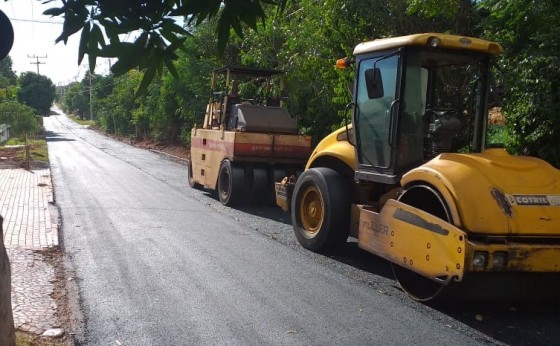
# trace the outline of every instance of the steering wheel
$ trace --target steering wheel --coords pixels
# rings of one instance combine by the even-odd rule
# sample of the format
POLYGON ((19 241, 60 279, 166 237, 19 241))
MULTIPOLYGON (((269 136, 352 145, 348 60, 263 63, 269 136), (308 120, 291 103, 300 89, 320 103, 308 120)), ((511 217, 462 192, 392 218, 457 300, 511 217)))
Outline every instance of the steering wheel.
POLYGON ((437 117, 452 116, 457 114, 456 110, 452 108, 448 108, 434 109, 428 108, 430 109, 426 109, 424 116, 425 118, 428 116, 433 114, 437 117))

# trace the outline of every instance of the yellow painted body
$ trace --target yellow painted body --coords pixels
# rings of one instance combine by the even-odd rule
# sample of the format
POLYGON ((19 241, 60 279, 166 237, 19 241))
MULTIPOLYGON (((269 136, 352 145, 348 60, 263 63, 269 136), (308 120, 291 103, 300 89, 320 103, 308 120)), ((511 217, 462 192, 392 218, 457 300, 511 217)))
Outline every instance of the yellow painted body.
POLYGON ((429 278, 446 283, 453 279, 459 281, 463 278, 466 247, 466 234, 461 230, 425 212, 394 200, 389 200, 379 214, 362 206, 360 207, 359 222, 359 247, 429 278))
POLYGON ((352 126, 339 128, 327 136, 315 147, 308 160, 306 165, 306 169, 314 166, 316 161, 322 158, 334 158, 343 162, 354 171, 356 169, 355 148, 348 142, 346 133, 352 131, 352 126))
POLYGON ((201 129, 193 128, 191 132, 191 157, 193 181, 210 189, 216 189, 218 175, 221 163, 225 159, 242 162, 259 162, 273 164, 303 164, 311 151, 311 138, 308 136, 284 134, 256 133, 215 129, 201 129))
POLYGON ((394 200, 389 200, 378 213, 362 207, 358 219, 351 222, 359 224, 359 247, 432 279, 443 276, 442 264, 446 269, 455 262, 457 271, 450 271, 450 277, 460 280, 466 271, 560 272, 560 171, 541 160, 529 157, 519 157, 510 155, 502 149, 490 149, 480 154, 443 154, 406 174, 400 182, 403 187, 415 183, 429 184, 438 190, 451 210, 453 224, 435 218, 417 208, 405 207, 394 200), (489 253, 488 265, 484 268, 472 266, 475 251, 489 253), (507 265, 502 268, 495 268, 492 260, 495 253, 507 253, 507 265), (395 217, 396 211, 401 209, 416 218, 417 223, 404 222, 395 217), (429 227, 418 226, 434 224, 450 233, 445 236, 429 231, 429 227), (458 240, 462 235, 462 253, 458 258, 458 240), (407 241, 401 246, 389 246, 397 243, 395 239, 407 241), (382 234, 371 230, 373 222, 373 229, 386 227, 382 234), (413 260, 413 264, 406 262, 404 258, 413 260), (426 260, 427 256, 440 261, 426 260), (431 249, 427 249, 427 243, 432 244, 431 249))
MULTIPOLYGON (((318 166, 325 166, 333 163, 333 160, 339 161, 347 165, 350 169, 355 170, 356 164, 354 148, 348 141, 347 136, 352 130, 352 125, 341 128, 333 132, 321 140, 309 157, 305 169, 318 166), (321 159, 325 159, 329 162, 324 161, 321 159)), ((280 208, 286 212, 290 212, 290 207, 292 194, 296 181, 295 177, 287 177, 281 182, 276 182, 275 187, 276 203, 280 208)))
MULTIPOLYGON (((352 212, 351 228, 358 228, 359 247, 432 279, 444 277, 460 280, 468 271, 560 272, 560 171, 542 160, 536 158, 509 155, 504 149, 489 149, 480 154, 443 154, 405 174, 401 180, 402 187, 415 183, 432 185, 441 195, 450 209, 452 224, 435 218, 419 209, 403 205, 393 199, 389 200, 378 213, 365 206, 357 206, 359 212, 352 212), (402 209, 430 223, 436 224, 450 232, 448 236, 437 234, 394 218, 395 209, 402 209), (485 269, 475 268, 472 264, 474 253, 479 251, 489 253, 489 265, 485 269), (492 259, 495 252, 507 253, 508 262, 505 268, 493 268, 492 259), (388 233, 395 232, 394 236, 381 236, 372 225, 376 223, 386 225, 388 233), (489 242, 480 240, 485 236, 490 236, 493 241, 489 242), (413 259, 413 265, 404 262, 404 258, 413 259), (397 238, 399 246, 389 246, 397 238), (427 249, 428 242, 433 245, 431 249, 427 249), (460 246, 463 252, 456 252, 460 246)), ((354 147, 344 140, 346 129, 342 128, 327 136, 313 151, 306 168, 314 167, 319 158, 331 157, 342 161, 352 169, 356 167, 354 147)))
POLYGON ((536 158, 509 155, 504 149, 490 149, 480 154, 442 154, 424 165, 408 172, 402 179, 402 184, 406 185, 414 181, 425 181, 437 187, 439 191, 445 191, 447 203, 455 210, 457 222, 462 228, 472 233, 489 235, 540 236, 560 235, 560 171, 543 161, 536 158), (526 196, 549 196, 553 205, 538 204, 539 200, 529 201, 526 196), (520 198, 520 203, 516 202, 516 198, 520 198))
MULTIPOLYGON (((461 281, 469 272, 492 271, 539 273, 560 272, 560 171, 541 159, 509 155, 504 149, 489 149, 480 153, 462 154, 444 153, 404 174, 399 183, 384 186, 386 193, 375 201, 368 194, 372 185, 383 183, 371 181, 356 183, 353 190, 354 203, 351 209, 350 234, 356 235, 361 248, 431 279, 446 284, 452 280, 461 281), (428 186, 437 191, 449 209, 450 223, 416 208, 397 201, 399 191, 416 184, 428 186), (488 262, 483 266, 474 266, 473 260, 477 252, 486 253, 488 262), (507 262, 500 268, 493 260, 507 254, 507 262), (364 191, 369 205, 365 205, 360 193, 364 191)), ((440 34, 421 34, 371 41, 355 46, 355 55, 408 46, 427 46, 436 38, 438 47, 483 53, 494 55, 502 52, 502 47, 497 43, 471 38, 440 34)), ((308 160, 306 169, 320 167, 340 168, 339 163, 344 163, 346 170, 356 171, 357 164, 355 148, 347 139, 347 127, 332 133, 319 143, 308 160)))
MULTIPOLYGON (((496 252, 504 252, 508 253, 507 271, 547 272, 560 272, 560 171, 539 158, 511 156, 503 149, 490 149, 480 154, 443 154, 423 165, 407 173, 400 182, 404 186, 416 182, 424 182, 433 186, 441 193, 451 210, 454 225, 466 232, 469 243, 467 254, 467 270, 477 270, 470 265, 474 251, 484 251, 491 255, 496 252), (494 242, 486 242, 474 239, 483 239, 488 235, 494 242)), ((496 270, 490 264, 488 271, 496 270)))
POLYGON ((436 33, 423 33, 405 36, 379 39, 362 43, 357 45, 354 50, 354 55, 393 48, 398 48, 406 46, 424 46, 428 45, 431 39, 437 38, 439 42, 438 46, 451 49, 466 50, 477 52, 482 52, 494 54, 499 54, 503 52, 503 48, 497 43, 476 38, 436 33))

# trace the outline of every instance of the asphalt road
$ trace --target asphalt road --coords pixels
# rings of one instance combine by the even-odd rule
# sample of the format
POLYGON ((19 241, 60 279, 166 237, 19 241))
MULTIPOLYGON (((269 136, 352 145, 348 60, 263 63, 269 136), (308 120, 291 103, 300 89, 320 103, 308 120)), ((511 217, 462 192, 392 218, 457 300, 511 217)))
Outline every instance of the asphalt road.
POLYGON ((557 303, 537 306, 529 304, 507 305, 482 303, 430 305, 413 302, 400 291, 386 262, 359 250, 352 241, 336 256, 327 257, 304 250, 296 243, 288 217, 276 208, 257 208, 235 209, 224 207, 208 192, 191 189, 187 184, 186 166, 164 156, 117 142, 72 122, 62 114, 44 118, 57 206, 62 220, 62 246, 75 273, 86 328, 76 337, 80 345, 197 345, 201 344, 256 345, 393 345, 560 344, 560 310, 557 303))

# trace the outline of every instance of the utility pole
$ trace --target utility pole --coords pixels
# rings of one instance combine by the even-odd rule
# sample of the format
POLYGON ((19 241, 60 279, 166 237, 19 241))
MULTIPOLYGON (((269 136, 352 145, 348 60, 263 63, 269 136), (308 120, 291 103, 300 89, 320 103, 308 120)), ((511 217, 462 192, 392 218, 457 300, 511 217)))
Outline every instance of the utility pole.
POLYGON ((92 101, 92 75, 91 71, 88 70, 89 78, 89 100, 90 116, 90 120, 93 121, 92 101))
POLYGON ((46 59, 47 57, 47 55, 43 56, 36 56, 35 54, 32 56, 31 57, 28 53, 28 58, 37 60, 34 62, 30 62, 30 64, 35 64, 37 67, 37 73, 39 76, 39 65, 41 64, 45 64, 45 62, 40 62, 39 59, 46 59))

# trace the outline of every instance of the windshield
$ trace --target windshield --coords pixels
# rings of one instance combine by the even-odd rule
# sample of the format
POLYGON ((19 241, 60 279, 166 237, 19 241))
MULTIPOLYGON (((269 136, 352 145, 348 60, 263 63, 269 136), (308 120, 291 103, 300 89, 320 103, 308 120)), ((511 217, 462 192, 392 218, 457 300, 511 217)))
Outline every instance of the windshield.
POLYGON ((479 54, 467 54, 463 51, 457 52, 452 51, 446 52, 427 50, 410 50, 405 63, 405 72, 404 94, 401 110, 399 143, 402 148, 398 158, 400 166, 431 159, 443 152, 472 152, 477 146, 476 141, 483 140, 476 128, 483 130, 478 119, 482 119, 481 108, 485 91, 485 79, 481 78, 486 70, 486 60, 479 54))
POLYGON ((485 114, 487 73, 488 59, 486 55, 462 50, 435 50, 431 48, 410 47, 401 51, 383 52, 359 60, 357 82, 355 115, 357 150, 357 158, 361 167, 370 167, 379 172, 403 172, 421 164, 445 152, 456 152, 463 153, 482 150, 486 125, 482 123, 485 114))

